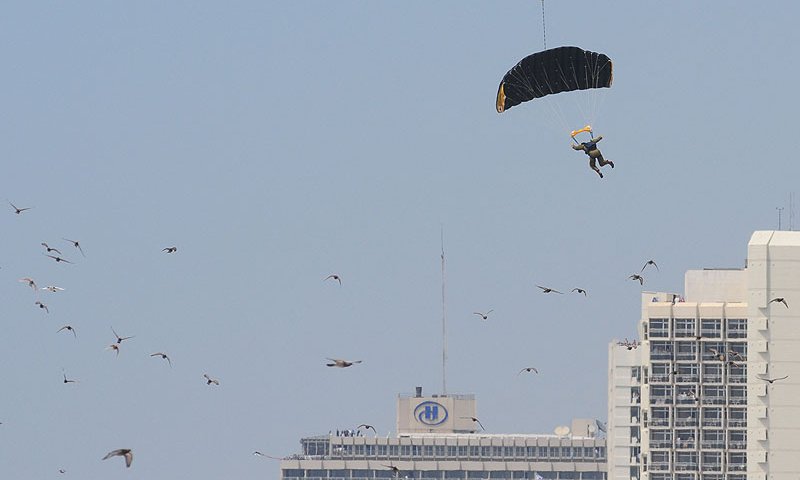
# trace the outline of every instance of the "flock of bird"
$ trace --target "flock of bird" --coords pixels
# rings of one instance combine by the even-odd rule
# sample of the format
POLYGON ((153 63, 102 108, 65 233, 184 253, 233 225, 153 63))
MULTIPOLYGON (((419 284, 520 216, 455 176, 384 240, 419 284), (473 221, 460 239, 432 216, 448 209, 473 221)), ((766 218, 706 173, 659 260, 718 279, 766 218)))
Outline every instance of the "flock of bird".
MULTIPOLYGON (((32 304, 46 314, 50 314, 50 308, 39 296, 39 292, 44 291, 55 294, 67 290, 57 285, 48 285, 40 287, 32 277, 22 277, 18 281, 31 289, 37 298, 32 304)), ((57 263, 75 265, 58 247, 44 242, 39 243, 45 250, 42 254, 57 263)), ((105 460, 117 456, 124 458, 126 467, 131 467, 133 460, 133 450, 129 448, 122 448, 109 451, 101 460, 105 460)), ((105 348, 114 352, 116 356, 120 355, 123 342, 135 338, 135 335, 121 336, 112 326, 111 330, 115 340, 105 348)), ((85 253, 79 241, 63 237, 63 241, 85 258, 85 253)), ((76 328, 70 324, 66 324, 57 329, 56 333, 65 332, 73 334, 73 338, 77 338, 76 328)), ((159 358, 166 361, 171 368, 173 362, 167 353, 159 351, 150 354, 150 357, 159 358)), ((9 201, 15 215, 21 215, 34 207, 18 207, 9 201)), ((63 384, 78 384, 79 380, 69 377, 62 367, 63 384)), ((219 380, 204 373, 203 377, 208 385, 220 386, 219 380)), ((177 252, 177 246, 168 246, 161 251, 167 254, 173 254, 177 252)), ((59 468, 59 474, 66 474, 65 468, 59 468)))

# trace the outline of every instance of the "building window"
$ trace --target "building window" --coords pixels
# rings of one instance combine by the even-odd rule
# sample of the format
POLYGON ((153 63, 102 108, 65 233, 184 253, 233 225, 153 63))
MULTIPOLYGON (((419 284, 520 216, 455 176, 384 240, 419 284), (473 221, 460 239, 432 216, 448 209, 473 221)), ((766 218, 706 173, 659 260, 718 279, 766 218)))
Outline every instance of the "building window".
POLYGON ((674 336, 681 338, 691 337, 693 338, 697 336, 695 326, 695 319, 681 318, 683 319, 675 319, 675 331, 674 336))
MULTIPOLYGON (((440 457, 444 457, 445 455, 445 446, 439 445, 434 446, 435 452, 435 456, 440 457)), ((396 454, 397 453, 393 454, 396 455, 396 454)))
POLYGON ((703 366, 703 383, 722 383, 722 365, 718 363, 704 363, 703 366))
POLYGON ((659 361, 657 360, 665 361, 663 360, 671 361, 673 358, 673 353, 672 342, 664 341, 650 341, 650 359, 654 361, 659 361))
POLYGON ((746 405, 746 386, 742 385, 733 385, 729 387, 729 394, 728 403, 734 405, 746 405))
POLYGON ((650 456, 650 465, 649 463, 650 470, 657 471, 665 471, 669 470, 669 465, 670 453, 667 451, 651 451, 650 456))
POLYGON ((679 383, 697 383, 699 380, 699 371, 697 363, 680 363, 676 365, 676 370, 675 381, 679 383))
POLYGON ((672 448, 672 430, 650 430, 650 445, 649 445, 651 449, 659 449, 672 448))
POLYGON ((682 429, 675 431, 675 442, 676 448, 681 449, 696 449, 696 444, 695 429, 682 429))
POLYGON ((729 428, 742 428, 747 426, 747 408, 728 408, 728 424, 729 428))
POLYGON ((482 446, 481 449, 481 456, 485 458, 489 458, 491 455, 491 447, 487 446, 482 446))
POLYGON ((727 338, 747 338, 747 319, 727 319, 727 338))
POLYGON ((651 409, 651 417, 649 423, 650 426, 659 427, 669 426, 670 420, 670 409, 662 407, 655 407, 651 409))
POLYGON ((722 409, 717 407, 708 407, 702 409, 702 416, 701 425, 704 427, 722 427, 722 409))
POLYGON ((672 370, 671 364, 667 363, 652 363, 651 366, 651 372, 649 378, 650 383, 669 383, 672 370))
POLYGON ((702 452, 702 471, 721 471, 721 452, 702 452))
POLYGON ((468 446, 464 445, 460 446, 458 446, 458 456, 461 458, 466 458, 468 455, 468 446))
POLYGON ((701 399, 703 404, 720 405, 725 404, 725 388, 722 386, 704 385, 702 391, 701 399))
POLYGON ((694 427, 698 426, 699 409, 695 407, 678 407, 675 411, 675 423, 676 427, 694 427))
POLYGON ((747 457, 745 452, 730 452, 728 455, 728 471, 745 471, 747 464, 747 457))
POLYGON ((721 319, 701 319, 701 338, 721 338, 721 319))
POLYGON ((649 320, 649 338, 665 338, 669 337, 669 320, 664 318, 654 318, 649 320))
POLYGON ((729 437, 728 444, 728 448, 732 450, 742 450, 746 449, 747 445, 747 430, 733 430, 728 432, 729 437))
POLYGON ((693 341, 690 342, 686 341, 680 341, 676 343, 676 351, 675 360, 681 361, 696 361, 697 353, 697 343, 693 341))
POLYGON ((706 449, 725 449, 725 435, 723 430, 703 430, 702 433, 701 448, 706 449))
POLYGON ((652 385, 650 391, 650 403, 653 405, 671 405, 673 402, 673 391, 672 386, 666 385, 652 385))
POLYGON ((675 470, 681 471, 692 470, 698 470, 698 453, 694 451, 690 452, 680 451, 675 454, 675 470))

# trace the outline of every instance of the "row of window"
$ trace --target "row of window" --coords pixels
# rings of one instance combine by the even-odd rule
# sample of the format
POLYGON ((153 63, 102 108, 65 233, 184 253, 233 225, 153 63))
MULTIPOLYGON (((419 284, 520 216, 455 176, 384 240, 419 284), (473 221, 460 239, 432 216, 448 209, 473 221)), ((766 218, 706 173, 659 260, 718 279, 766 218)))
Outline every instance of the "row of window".
POLYGON ((650 480, 746 480, 746 475, 730 474, 724 474, 704 473, 700 474, 692 473, 678 473, 674 474, 664 473, 650 473, 650 480))
POLYGON ((700 383, 747 383, 747 365, 743 363, 724 364, 715 362, 699 364, 695 363, 663 363, 655 362, 650 365, 648 379, 650 383, 700 383))
POLYGON ((701 432, 691 429, 678 429, 674 430, 650 430, 649 445, 651 449, 669 449, 673 448, 682 449, 693 449, 697 447, 699 442, 699 446, 704 449, 722 449, 741 450, 746 449, 747 443, 747 435, 746 430, 733 430, 729 431, 719 430, 702 430, 701 432))
POLYGON ((692 404, 715 404, 746 405, 747 395, 747 389, 746 385, 731 385, 727 386, 719 385, 707 385, 703 384, 699 389, 693 386, 651 385, 650 390, 650 405, 692 404))
POLYGON ((725 342, 669 341, 665 340, 652 340, 650 344, 650 361, 699 361, 707 361, 731 362, 735 365, 747 359, 747 343, 743 341, 725 342))
POLYGON ((666 451, 662 452, 652 451, 647 466, 652 471, 674 470, 715 471, 743 471, 746 469, 747 459, 746 452, 738 452, 732 451, 725 454, 722 452, 702 452, 702 453, 687 451, 688 452, 678 451, 674 452, 666 451), (723 465, 723 460, 726 460, 726 465, 723 465))
POLYGON ((718 319, 700 319, 698 329, 698 320, 691 318, 677 318, 673 319, 663 318, 651 318, 646 325, 645 338, 663 338, 672 336, 679 338, 697 337, 706 338, 747 338, 747 320, 738 318, 722 320, 718 319))
POLYGON ((475 471, 453 470, 441 471, 437 470, 431 471, 400 471, 399 475, 388 468, 384 470, 357 469, 333 470, 322 470, 284 469, 281 473, 282 480, 361 480, 401 478, 427 480, 456 479, 522 479, 573 480, 606 480, 606 472, 576 472, 572 471, 552 472, 512 471, 475 471))
POLYGON ((377 445, 364 444, 360 445, 332 445, 331 450, 331 458, 360 457, 384 457, 416 459, 444 459, 448 458, 461 459, 517 459, 525 461, 581 461, 600 462, 605 461, 605 447, 551 446, 487 446, 419 445, 377 445))
POLYGON ((645 416, 644 420, 650 427, 668 427, 673 423, 677 426, 687 422, 695 422, 699 421, 704 427, 722 426, 726 419, 728 427, 746 427, 747 423, 747 407, 732 407, 728 408, 716 407, 654 407, 647 411, 643 412, 645 416))

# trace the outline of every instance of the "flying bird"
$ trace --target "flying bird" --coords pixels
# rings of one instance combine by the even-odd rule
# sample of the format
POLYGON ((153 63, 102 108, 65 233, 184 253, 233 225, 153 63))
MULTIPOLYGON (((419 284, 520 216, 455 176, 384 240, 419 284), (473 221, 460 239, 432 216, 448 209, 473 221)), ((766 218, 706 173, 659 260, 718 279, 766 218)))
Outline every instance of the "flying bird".
POLYGON ((162 248, 162 252, 165 252, 169 254, 175 253, 177 251, 177 247, 175 246, 171 246, 173 247, 167 247, 163 249, 162 248))
POLYGON ((71 243, 74 246, 72 247, 78 248, 81 254, 85 257, 84 253, 80 244, 79 241, 72 240, 65 238, 62 237, 62 239, 66 241, 71 243))
POLYGON ((105 460, 111 457, 116 456, 121 456, 125 458, 126 466, 128 469, 131 465, 133 459, 132 450, 130 449, 118 449, 110 452, 103 457, 102 460, 105 460))
POLYGON ((19 208, 9 201, 9 203, 13 208, 14 209, 16 214, 18 214, 18 215, 27 210, 29 210, 34 207, 31 207, 19 208))
POLYGON ((576 292, 577 293, 582 294, 585 296, 587 296, 587 292, 585 289, 579 288, 574 288, 570 291, 572 292, 576 292))
POLYGON ((767 303, 770 304, 774 302, 777 303, 781 303, 785 305, 788 309, 788 304, 785 299, 786 298, 781 297, 777 297, 772 299, 767 303))
POLYGON ((524 372, 533 372, 537 374, 539 373, 538 369, 534 367, 528 367, 521 369, 518 375, 522 374, 524 372))
POLYGON ((57 333, 63 330, 66 330, 71 331, 75 338, 76 336, 75 328, 70 325, 63 325, 59 330, 58 328, 57 333))
POLYGON ((770 384, 772 384, 776 381, 784 380, 790 377, 787 374, 786 376, 775 378, 765 378, 762 376, 758 376, 758 378, 767 382, 770 384))
POLYGON ((119 345, 117 343, 113 343, 106 347, 106 350, 110 349, 115 351, 117 356, 119 355, 120 349, 119 345))
POLYGON ((55 286, 45 286, 47 287, 42 287, 41 290, 46 290, 55 293, 59 291, 64 291, 64 288, 59 287, 55 286))
POLYGON ((327 280, 332 279, 336 281, 340 284, 340 287, 342 285, 342 281, 340 276, 337 274, 332 274, 328 276, 323 280, 327 280))
POLYGON ((344 368, 352 366, 352 365, 362 363, 362 360, 352 361, 331 358, 325 357, 329 360, 334 363, 326 363, 326 366, 331 367, 344 368))
POLYGON ((541 292, 546 294, 550 293, 554 293, 563 294, 562 292, 546 287, 535 285, 543 291, 541 292))
POLYGON ((219 383, 218 379, 211 378, 208 374, 204 374, 203 376, 206 380, 207 385, 209 385, 214 384, 219 386, 220 385, 220 381, 219 383))
POLYGON ((478 312, 474 312, 474 315, 479 315, 483 320, 487 320, 490 313, 493 312, 493 309, 484 313, 478 312))
POLYGON ((133 338, 136 336, 131 336, 123 337, 119 336, 111 326, 112 331, 114 334, 116 338, 116 343, 121 345, 122 341, 133 338))
POLYGON ((377 434, 377 432, 373 425, 365 424, 359 424, 356 429, 360 429, 363 427, 365 430, 372 429, 375 434, 377 434))
POLYGON ((58 249, 49 247, 48 243, 42 242, 41 241, 41 245, 45 247, 47 252, 48 253, 52 252, 56 252, 57 254, 61 255, 61 253, 58 249))
POLYGON ((479 419, 475 417, 464 416, 459 418, 468 419, 469 419, 476 423, 480 426, 482 430, 486 430, 485 429, 479 419))
POLYGON ((637 274, 634 274, 628 277, 628 278, 636 281, 637 279, 640 283, 640 285, 643 285, 644 279, 641 275, 637 274))
POLYGON ((653 265, 658 271, 659 269, 655 261, 651 259, 646 262, 642 268, 643 269, 639 272, 641 273, 643 272, 645 268, 649 265, 653 265))
POLYGON ((167 354, 161 352, 157 352, 150 355, 152 357, 160 356, 162 359, 166 359, 171 367, 171 361, 167 354))
POLYGON ((76 380, 72 380, 67 378, 65 373, 63 373, 63 382, 64 384, 73 383, 78 383, 78 381, 76 380))
POLYGON ((261 453, 263 452, 258 451, 254 451, 252 455, 257 456, 273 459, 278 460, 283 460, 282 458, 268 455, 261 453))
POLYGON ((58 263, 62 262, 72 264, 74 263, 61 257, 47 254, 42 254, 53 259, 58 263))
POLYGON ((706 349, 713 354, 717 359, 721 361, 725 361, 725 353, 721 352, 714 348, 710 348, 706 349))
POLYGON ((41 309, 44 309, 49 315, 49 309, 45 304, 40 301, 36 301, 35 304, 36 305, 41 309))
POLYGON ((24 278, 19 279, 19 282, 25 283, 34 290, 38 290, 36 284, 34 280, 28 277, 24 277, 24 278))

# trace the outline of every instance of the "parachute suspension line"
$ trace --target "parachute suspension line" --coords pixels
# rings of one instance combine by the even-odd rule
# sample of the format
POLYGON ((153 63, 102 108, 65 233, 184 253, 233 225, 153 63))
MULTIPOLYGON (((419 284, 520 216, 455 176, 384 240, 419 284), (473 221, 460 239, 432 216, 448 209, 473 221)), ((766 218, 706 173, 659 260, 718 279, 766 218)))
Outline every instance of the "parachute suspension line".
POLYGON ((544 50, 547 50, 546 39, 546 33, 545 12, 545 0, 541 0, 542 12, 543 35, 544 50))

